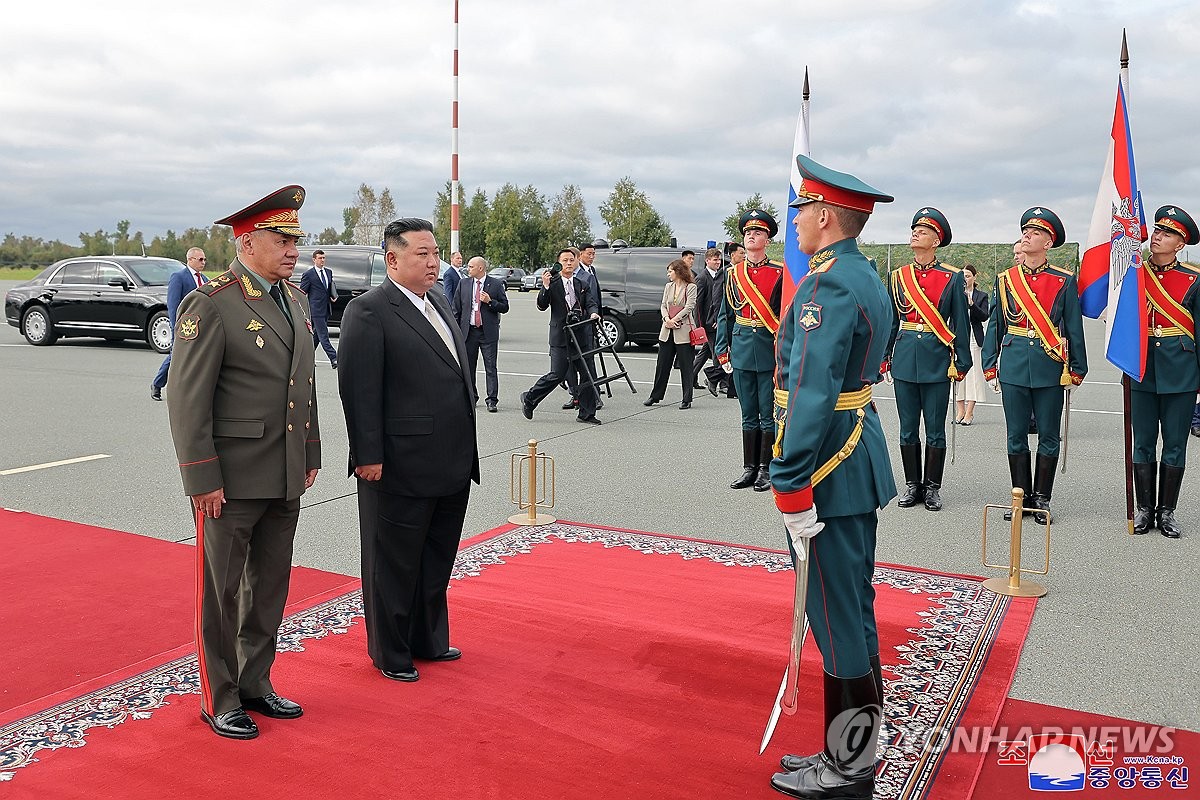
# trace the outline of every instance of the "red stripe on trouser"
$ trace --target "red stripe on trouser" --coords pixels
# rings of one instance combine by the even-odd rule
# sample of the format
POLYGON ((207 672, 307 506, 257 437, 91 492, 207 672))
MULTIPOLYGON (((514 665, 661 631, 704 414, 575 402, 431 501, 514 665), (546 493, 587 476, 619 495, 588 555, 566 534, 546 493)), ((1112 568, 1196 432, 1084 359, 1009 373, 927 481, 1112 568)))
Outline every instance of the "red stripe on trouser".
POLYGON ((202 711, 212 716, 214 711, 213 699, 209 682, 203 641, 202 628, 205 573, 204 544, 204 515, 199 509, 195 509, 197 565, 196 570, 196 599, 195 630, 202 711))

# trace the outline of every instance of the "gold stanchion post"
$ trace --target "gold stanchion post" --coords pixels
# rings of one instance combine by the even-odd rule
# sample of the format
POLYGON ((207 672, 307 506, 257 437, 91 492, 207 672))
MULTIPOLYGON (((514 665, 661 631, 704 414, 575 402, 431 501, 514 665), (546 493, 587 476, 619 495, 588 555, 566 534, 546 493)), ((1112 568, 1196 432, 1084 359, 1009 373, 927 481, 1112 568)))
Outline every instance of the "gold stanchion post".
POLYGON ((528 454, 524 455, 517 453, 512 454, 510 482, 510 500, 526 513, 518 513, 509 517, 509 523, 526 526, 550 524, 558 520, 553 516, 538 513, 539 506, 549 509, 555 505, 554 458, 537 453, 537 440, 530 439, 528 443, 528 454), (541 491, 539 495, 538 467, 541 466, 541 491), (547 497, 547 464, 549 473, 549 493, 547 497))
POLYGON ((1044 575, 1048 573, 1050 557, 1050 526, 1049 513, 1046 514, 1046 538, 1045 567, 1040 570, 1023 569, 1021 565, 1021 555, 1024 508, 1024 490, 1016 486, 1012 490, 1012 501, 1010 506, 991 504, 985 505, 982 531, 983 565, 990 568, 1007 570, 1007 577, 988 578, 981 583, 984 587, 996 593, 1016 597, 1042 597, 1048 592, 1045 586, 1029 581, 1022 582, 1021 573, 1044 575), (1003 509, 1011 511, 1010 538, 1010 559, 1008 565, 987 563, 987 509, 1003 509))

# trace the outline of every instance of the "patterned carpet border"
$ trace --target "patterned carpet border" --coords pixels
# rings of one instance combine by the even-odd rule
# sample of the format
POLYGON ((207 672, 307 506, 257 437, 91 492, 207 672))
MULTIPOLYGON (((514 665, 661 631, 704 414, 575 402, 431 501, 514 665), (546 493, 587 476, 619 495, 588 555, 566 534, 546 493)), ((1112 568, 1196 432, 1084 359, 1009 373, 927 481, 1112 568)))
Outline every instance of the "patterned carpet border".
MULTIPOLYGON (((985 591, 976 579, 883 566, 877 567, 874 583, 909 593, 931 595, 931 606, 918 627, 907 629, 913 638, 895 649, 895 659, 884 658, 887 706, 879 743, 883 767, 877 778, 876 797, 909 800, 924 797, 941 762, 941 752, 924 746, 937 731, 950 730, 962 716, 1008 607, 1009 598, 985 591)), ((198 694, 197 656, 191 654, 0 727, 0 781, 14 780, 17 769, 36 763, 39 752, 85 746, 88 730, 149 718, 154 710, 168 704, 168 697, 198 694)), ((466 580, 556 539, 568 543, 602 544, 605 548, 625 548, 647 554, 707 560, 729 567, 760 568, 774 574, 792 569, 787 553, 633 531, 595 528, 569 522, 542 526, 516 528, 465 543, 456 561, 452 580, 466 580)), ((303 652, 305 641, 343 633, 363 614, 361 591, 356 590, 285 618, 280 630, 279 652, 303 652)))

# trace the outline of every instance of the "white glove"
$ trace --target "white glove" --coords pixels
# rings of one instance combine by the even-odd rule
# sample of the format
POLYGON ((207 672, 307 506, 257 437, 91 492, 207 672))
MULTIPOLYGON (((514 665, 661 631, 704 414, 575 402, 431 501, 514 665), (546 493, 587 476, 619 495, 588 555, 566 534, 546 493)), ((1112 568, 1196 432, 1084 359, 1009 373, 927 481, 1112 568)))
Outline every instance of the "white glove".
POLYGON ((721 365, 723 371, 728 374, 732 374, 733 368, 731 361, 727 361, 721 365))
POLYGON ((807 510, 797 513, 783 513, 784 521, 791 542, 799 559, 803 560, 804 556, 803 543, 819 534, 825 526, 823 522, 819 522, 815 506, 807 510))
POLYGON ((888 385, 894 385, 894 380, 892 376, 890 369, 889 371, 883 373, 884 382, 888 385))
POLYGON ((989 385, 995 393, 1000 393, 1001 391, 1000 381, 999 381, 998 377, 988 380, 989 385))

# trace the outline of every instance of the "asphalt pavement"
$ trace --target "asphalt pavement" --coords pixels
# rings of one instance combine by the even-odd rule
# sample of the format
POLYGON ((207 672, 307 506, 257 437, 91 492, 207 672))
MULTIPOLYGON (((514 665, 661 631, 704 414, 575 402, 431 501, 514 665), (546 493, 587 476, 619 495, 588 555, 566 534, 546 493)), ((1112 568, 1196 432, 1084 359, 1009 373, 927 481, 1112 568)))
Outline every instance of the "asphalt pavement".
MULTIPOLYGON (((1189 467, 1177 515, 1187 529, 1182 540, 1126 534, 1119 372, 1103 359, 1103 324, 1087 320, 1089 380, 1074 394, 1067 473, 1056 478, 1050 574, 1033 578, 1050 588, 1035 615, 1011 695, 1022 699, 1200 731, 1200 688, 1194 667, 1200 642, 1196 570, 1200 548, 1199 442, 1190 441, 1189 467)), ((530 438, 555 460, 557 496, 552 514, 562 519, 782 549, 783 528, 769 494, 726 488, 741 472, 738 403, 697 389, 693 408, 681 411, 677 371, 662 405, 645 408, 655 364, 655 351, 630 348, 618 353, 638 392, 616 382, 595 426, 578 424, 573 411, 560 410, 566 392, 552 393, 529 422, 521 414, 519 395, 547 370, 547 314, 537 312, 533 293, 512 292, 500 335, 500 412, 477 414, 482 485, 473 489, 463 535, 477 534, 504 523, 516 510, 510 501, 511 455, 526 452, 530 438)), ((13 327, 4 325, 0 338, 0 506, 181 542, 194 541, 169 432, 166 404, 151 401, 148 387, 161 359, 143 343, 67 338, 50 347, 30 347, 13 327), (10 470, 97 455, 104 458, 20 472, 10 470)), ((1010 491, 1003 420, 997 397, 977 409, 974 426, 957 429, 957 456, 946 466, 942 513, 890 506, 880 514, 878 561, 988 577, 1002 573, 982 567, 980 536, 983 504, 1008 502, 1010 491)), ((335 373, 318 352, 318 390, 324 467, 303 501, 293 560, 298 564, 353 575, 360 573, 355 482, 346 476, 347 444, 335 373)), ((900 484, 895 407, 889 386, 875 392, 900 484)), ((996 512, 989 525, 990 562, 1007 560, 1006 527, 996 512)), ((1037 530, 1027 528, 1023 559, 1027 567, 1039 567, 1044 546, 1037 530)), ((781 621, 780 653, 786 653, 786 621, 781 621)))

